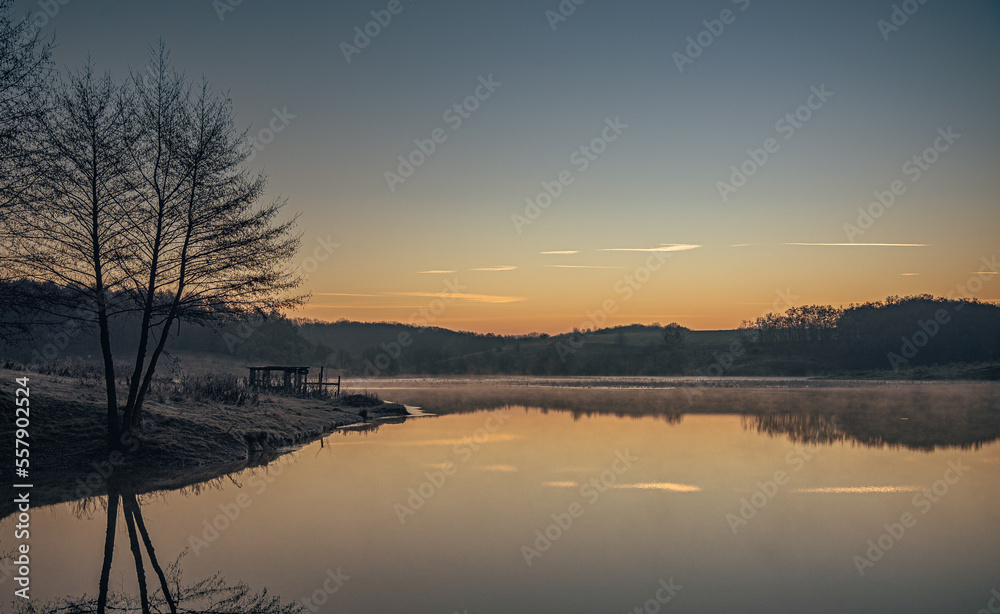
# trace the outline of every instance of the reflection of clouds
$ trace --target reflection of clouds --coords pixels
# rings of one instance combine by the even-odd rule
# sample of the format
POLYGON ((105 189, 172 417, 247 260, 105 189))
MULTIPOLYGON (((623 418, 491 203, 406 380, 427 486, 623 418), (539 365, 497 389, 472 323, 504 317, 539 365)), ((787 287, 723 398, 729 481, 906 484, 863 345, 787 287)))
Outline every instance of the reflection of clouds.
MULTIPOLYGON (((641 483, 631 483, 615 484, 610 487, 614 489, 635 490, 659 490, 672 492, 685 493, 701 492, 701 488, 697 486, 685 484, 665 482, 645 482, 641 483)), ((543 483, 544 486, 559 488, 574 488, 580 485, 577 481, 548 481, 543 483)))
POLYGON ((482 471, 501 472, 517 472, 518 468, 511 465, 489 465, 476 468, 482 471))
POLYGON ((456 438, 429 440, 421 440, 385 442, 385 445, 409 447, 418 446, 452 446, 462 444, 470 444, 481 445, 487 443, 517 440, 524 436, 506 433, 495 433, 477 440, 470 436, 460 438, 456 438))
POLYGON ((618 489, 647 490, 660 490, 683 493, 699 492, 703 489, 694 485, 664 482, 652 482, 650 483, 628 483, 611 485, 611 488, 618 489))
POLYGON ((794 490, 791 492, 807 494, 883 494, 913 492, 918 492, 924 489, 922 487, 914 486, 858 486, 854 487, 836 487, 804 488, 794 490))
POLYGON ((492 266, 473 268, 469 270, 474 271, 497 272, 506 271, 510 271, 515 270, 519 267, 511 265, 500 265, 498 266, 492 266))

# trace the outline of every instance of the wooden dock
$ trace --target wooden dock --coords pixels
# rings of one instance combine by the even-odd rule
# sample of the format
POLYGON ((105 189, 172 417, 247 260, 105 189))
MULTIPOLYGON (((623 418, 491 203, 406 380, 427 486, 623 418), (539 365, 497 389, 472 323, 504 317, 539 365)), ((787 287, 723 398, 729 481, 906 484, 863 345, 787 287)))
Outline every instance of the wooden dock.
POLYGON ((257 367, 247 367, 249 372, 248 387, 257 390, 277 390, 294 394, 304 394, 311 390, 325 390, 330 387, 335 387, 334 396, 340 396, 341 384, 341 376, 338 374, 336 381, 325 381, 324 371, 326 367, 320 367, 318 381, 310 382, 308 378, 310 367, 304 366, 259 366, 257 367))

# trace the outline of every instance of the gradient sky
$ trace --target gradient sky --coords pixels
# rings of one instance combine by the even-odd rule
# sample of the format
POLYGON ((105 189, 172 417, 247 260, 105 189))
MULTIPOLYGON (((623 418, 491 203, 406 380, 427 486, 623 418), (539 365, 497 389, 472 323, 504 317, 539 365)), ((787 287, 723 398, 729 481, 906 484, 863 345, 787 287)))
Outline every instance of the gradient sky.
MULTIPOLYGON (((559 12, 559 1, 400 2, 401 11, 348 63, 342 50, 389 0, 322 2, 209 1, 51 1, 59 10, 42 29, 57 36, 56 64, 78 68, 89 52, 98 66, 118 74, 145 68, 147 48, 163 37, 178 67, 231 93, 240 123, 257 135, 281 109, 295 116, 251 162, 270 175, 269 195, 289 198, 288 214, 299 212, 311 304, 296 315, 327 320, 410 321, 423 307, 433 325, 486 332, 558 332, 605 320, 586 315, 613 304, 607 324, 675 321, 695 329, 730 328, 771 309, 813 303, 843 305, 898 294, 950 294, 999 254, 1000 73, 1000 4, 995 0, 913 0, 895 5, 917 11, 885 37, 878 21, 892 22, 893 3, 856 0, 839 2, 738 0, 586 1, 553 30, 547 11, 559 12), (447 137, 407 180, 390 189, 385 175, 438 128, 447 137), (844 227, 897 179, 906 191, 862 234, 848 235, 844 227), (743 186, 723 200, 717 185, 770 138, 774 152, 743 186), (512 218, 565 170, 574 181, 529 224, 518 227, 512 218), (731 22, 681 73, 675 59, 726 9, 731 22), (947 128, 960 135, 917 179, 907 161, 920 154, 947 128), (582 171, 578 149, 589 145, 615 117, 628 126, 582 171), (449 111, 491 77, 499 86, 458 126, 449 111), (776 122, 808 102, 813 87, 833 93, 793 132, 776 122), (444 305, 436 294, 454 293, 444 305)), ((1000 275, 985 275, 974 295, 986 301, 1000 298, 1000 275)), ((20 2, 17 10, 41 12, 46 3, 20 2)))

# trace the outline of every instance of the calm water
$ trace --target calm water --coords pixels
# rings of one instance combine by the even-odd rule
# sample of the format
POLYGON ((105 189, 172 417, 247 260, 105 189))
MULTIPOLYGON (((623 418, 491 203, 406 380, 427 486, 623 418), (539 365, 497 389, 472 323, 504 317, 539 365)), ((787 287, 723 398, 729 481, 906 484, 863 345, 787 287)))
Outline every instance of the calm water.
MULTIPOLYGON (((187 583, 219 573, 294 602, 318 596, 322 612, 499 613, 522 612, 836 612, 975 612, 988 607, 992 590, 1000 588, 1000 443, 918 450, 902 446, 868 446, 843 435, 842 426, 826 417, 811 429, 824 444, 803 444, 739 415, 704 415, 623 417, 550 411, 521 406, 414 419, 367 433, 337 433, 262 468, 248 470, 194 490, 140 495, 141 515, 163 568, 188 549, 180 564, 187 583)), ((63 504, 36 511, 33 520, 35 598, 97 595, 108 520, 103 501, 84 514, 63 504)), ((138 594, 125 522, 119 516, 110 589, 138 594)), ((147 561, 151 592, 158 585, 147 561)), ((9 518, 3 522, 3 536, 13 529, 9 518)))

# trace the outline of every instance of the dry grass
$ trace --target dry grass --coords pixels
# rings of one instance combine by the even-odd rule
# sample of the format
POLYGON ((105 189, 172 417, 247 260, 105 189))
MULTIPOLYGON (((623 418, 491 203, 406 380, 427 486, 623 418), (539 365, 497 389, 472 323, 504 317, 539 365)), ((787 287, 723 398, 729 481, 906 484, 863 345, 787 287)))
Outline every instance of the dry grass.
MULTIPOLYGON (((155 476, 185 476, 197 474, 204 480, 267 456, 280 449, 311 441, 340 427, 358 423, 369 417, 397 416, 406 411, 401 405, 385 404, 368 406, 363 417, 357 409, 336 404, 330 399, 258 395, 237 386, 227 376, 205 377, 185 383, 161 383, 148 401, 137 437, 138 446, 114 472, 134 476, 138 482, 151 482, 155 476)), ((84 378, 0 369, 0 399, 12 399, 17 377, 29 376, 31 395, 31 477, 36 486, 33 496, 52 502, 76 499, 77 480, 87 481, 97 475, 101 482, 112 458, 106 453, 106 403, 102 385, 84 378)), ((0 431, 8 442, 12 440, 14 412, 4 412, 0 419, 0 431)))

